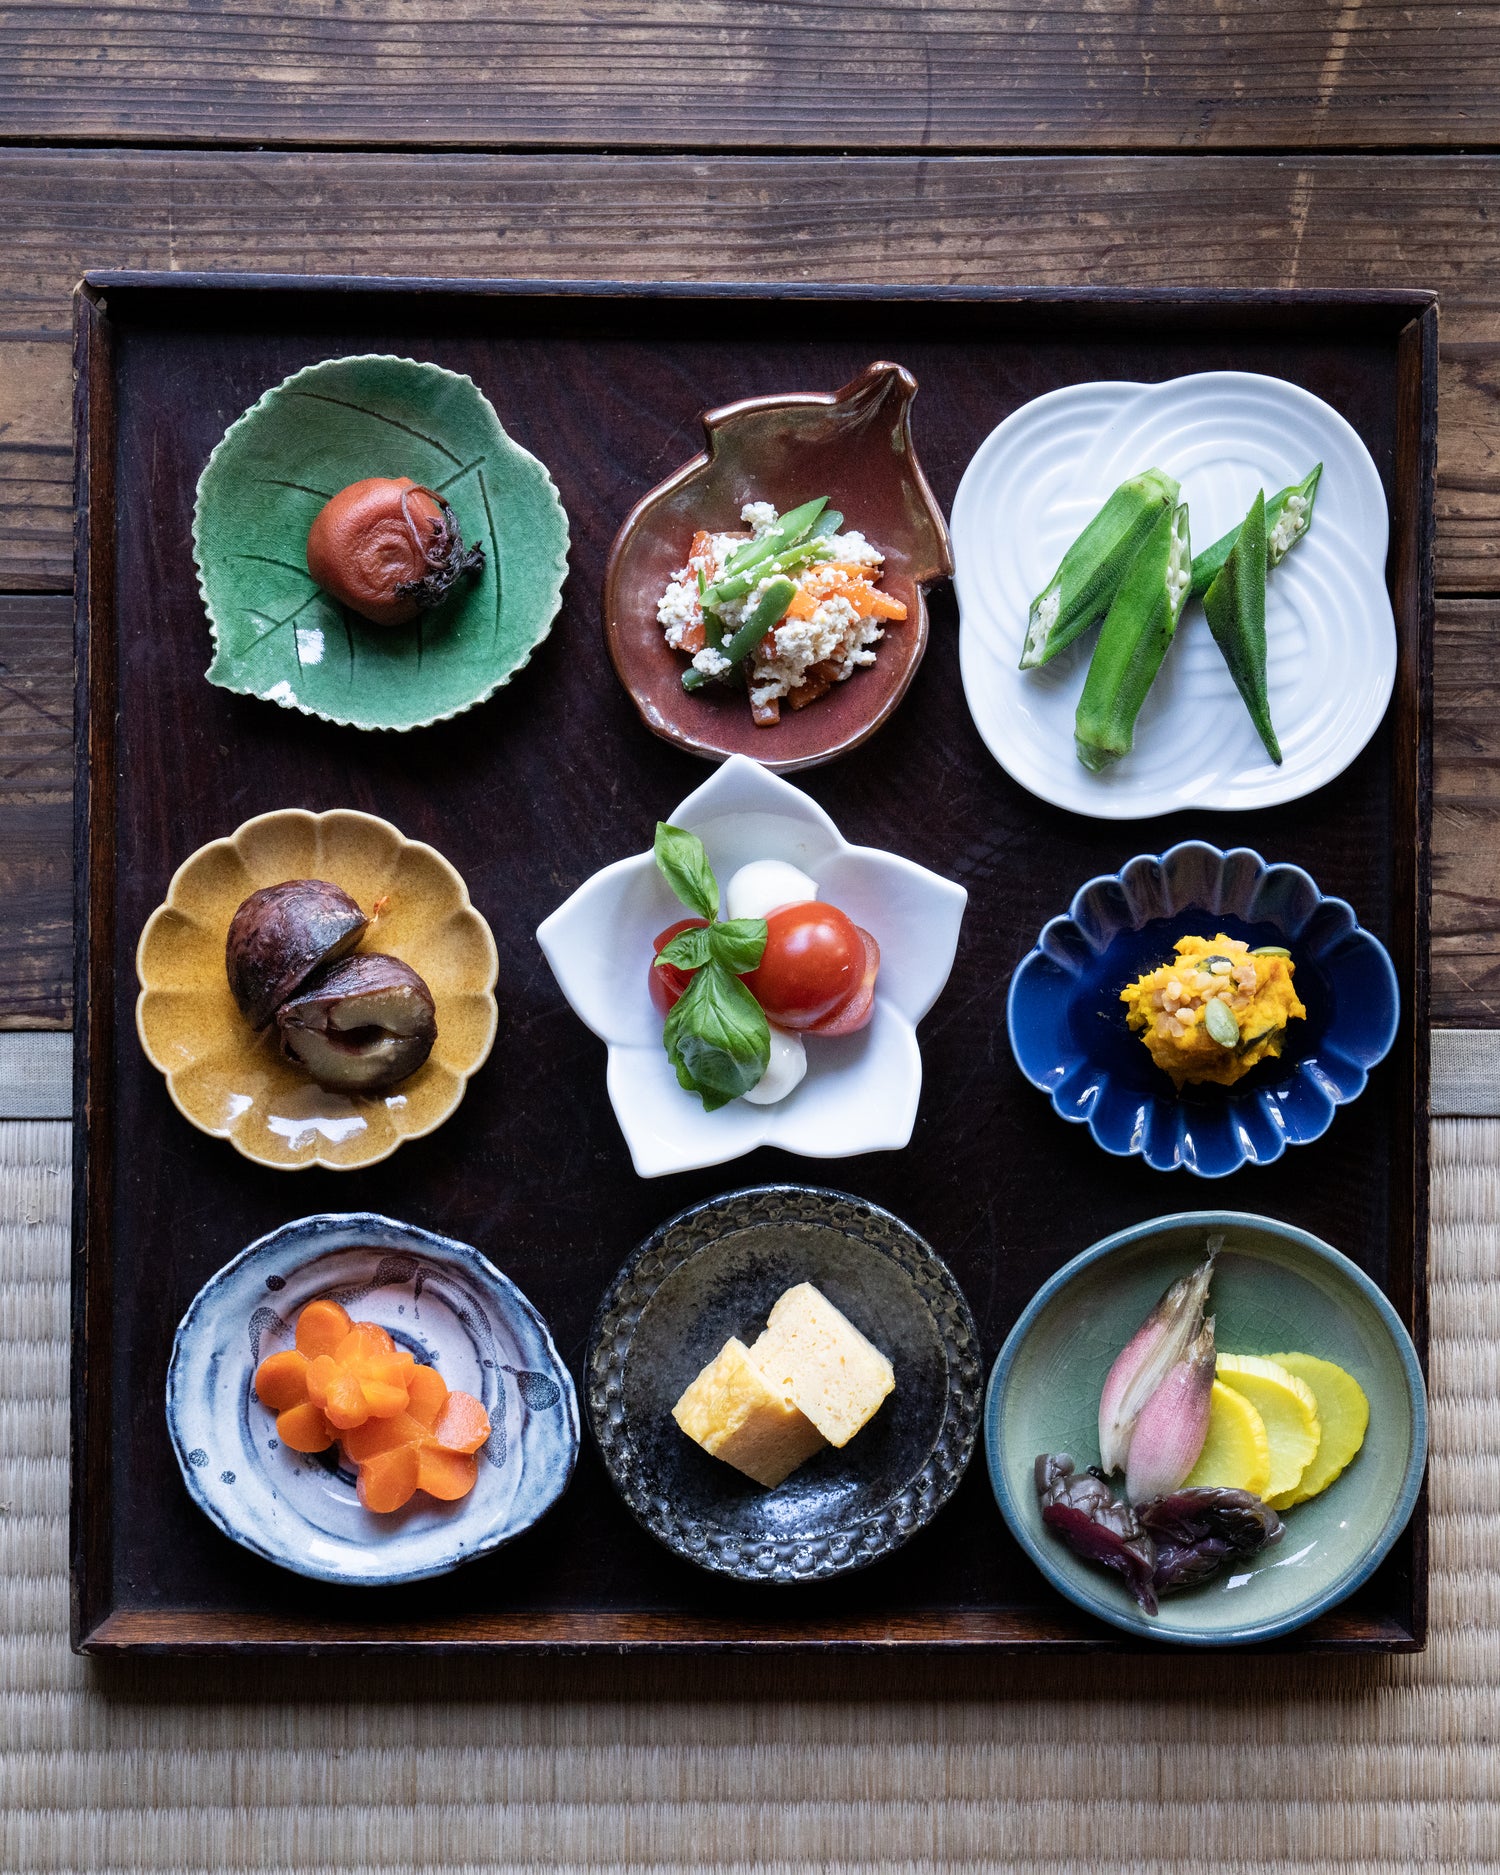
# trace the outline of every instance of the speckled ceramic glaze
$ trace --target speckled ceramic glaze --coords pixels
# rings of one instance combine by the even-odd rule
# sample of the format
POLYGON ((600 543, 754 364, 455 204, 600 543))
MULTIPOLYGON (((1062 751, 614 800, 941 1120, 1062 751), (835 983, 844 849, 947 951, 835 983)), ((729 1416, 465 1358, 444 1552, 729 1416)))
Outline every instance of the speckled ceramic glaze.
POLYGON ((1249 848, 1221 850, 1201 842, 1185 842, 1159 856, 1137 856, 1118 872, 1083 885, 1066 915, 1051 920, 1012 977, 1007 1008, 1011 1045, 1021 1069, 1064 1119, 1087 1124, 1098 1145, 1119 1156, 1138 1154, 1156 1170, 1185 1169, 1212 1177, 1278 1159, 1288 1145, 1309 1143, 1329 1129, 1337 1107, 1356 1098, 1395 1040, 1401 1008, 1395 970, 1382 944, 1361 926, 1347 902, 1322 895, 1309 875, 1294 865, 1269 864, 1249 848), (1119 992, 1139 975, 1171 959, 1173 942, 1185 935, 1215 936, 1219 931, 1253 945, 1278 944, 1290 949, 1306 1018, 1288 1024, 1282 1057, 1262 1061, 1233 1087, 1187 1086, 1179 1093, 1129 1026, 1119 992))
POLYGON ((608 1044, 607 1090, 639 1175, 649 1177, 730 1161, 766 1143, 812 1159, 904 1148, 914 1128, 923 1077, 916 1026, 936 1001, 951 971, 967 897, 965 889, 899 855, 847 843, 826 813, 802 791, 744 757, 733 757, 666 817, 701 836, 722 891, 740 866, 757 859, 783 859, 810 874, 825 897, 877 938, 881 953, 873 1019, 859 1032, 843 1037, 807 1037, 807 1076, 788 1098, 768 1106, 737 1100, 711 1113, 679 1085, 662 1045, 662 1018, 650 999, 647 975, 654 936, 684 914, 649 849, 613 863, 586 881, 538 928, 537 939, 572 1009, 608 1044))
POLYGON ((1406 1329, 1380 1289, 1349 1259, 1311 1234, 1262 1216, 1205 1210, 1162 1217, 1107 1237, 1065 1266, 1033 1297, 1006 1342, 990 1377, 983 1418, 992 1487, 1012 1533, 1051 1584, 1079 1607, 1127 1633, 1154 1640, 1206 1647, 1267 1640, 1295 1629, 1354 1593, 1384 1558, 1412 1515, 1425 1469, 1427 1419, 1422 1370, 1406 1329), (1370 1420, 1364 1445, 1345 1472, 1321 1495, 1284 1512, 1284 1536, 1237 1569, 1193 1590, 1163 1598, 1157 1618, 1143 1614, 1119 1578, 1078 1558, 1042 1524, 1033 1478, 1034 1461, 1041 1452, 1068 1452, 1080 1467, 1098 1462, 1098 1401, 1114 1359, 1167 1287, 1200 1262, 1210 1232, 1226 1234, 1209 1295, 1221 1351, 1250 1354, 1305 1352, 1332 1361, 1354 1375, 1370 1401, 1370 1420))
POLYGON ((909 419, 917 381, 898 364, 877 361, 839 391, 749 398, 703 413, 708 448, 643 497, 624 520, 609 553, 604 586, 603 629, 610 658, 649 730, 693 753, 715 760, 739 751, 783 773, 831 760, 865 741, 896 708, 915 674, 928 640, 925 587, 953 570, 947 529, 916 458, 909 419), (743 694, 714 684, 689 694, 681 685, 688 660, 665 643, 656 604, 700 528, 739 530, 743 504, 768 499, 782 512, 821 495, 886 556, 881 589, 907 606, 907 619, 887 627, 873 666, 861 669, 800 712, 786 708, 774 729, 756 727, 743 694))
POLYGON ((729 1194, 680 1213, 637 1249, 606 1292, 591 1336, 586 1378, 589 1420, 613 1482, 636 1518, 671 1550, 706 1569, 743 1580, 785 1584, 823 1579, 863 1567, 906 1543, 936 1515, 962 1479, 976 1440, 982 1375, 974 1320, 952 1274, 925 1242, 889 1212, 845 1193, 798 1186, 765 1186, 729 1194), (896 1388, 869 1423, 841 1450, 825 1448, 770 1492, 705 1452, 679 1430, 670 1412, 679 1395, 732 1335, 753 1342, 779 1295, 804 1280, 814 1283, 893 1363, 896 1388))
POLYGON ((298 1219, 252 1244, 203 1286, 177 1330, 167 1381, 167 1426, 188 1492, 223 1533, 253 1552, 301 1575, 353 1585, 387 1585, 440 1575, 505 1543, 535 1522, 566 1490, 577 1455, 580 1427, 575 1389, 543 1319, 516 1286, 473 1247, 375 1214, 338 1213, 298 1219), (436 1366, 449 1388, 479 1397, 492 1421, 473 1492, 443 1504, 420 1492, 402 1510, 385 1516, 365 1511, 357 1500, 354 1473, 337 1452, 301 1455, 279 1445, 274 1417, 253 1395, 253 1374, 262 1358, 293 1345, 296 1316, 305 1304, 321 1296, 336 1300, 357 1319, 378 1322, 421 1363, 436 1366))
POLYGON ((347 810, 318 814, 291 808, 248 820, 234 834, 200 848, 177 869, 164 902, 148 919, 137 946, 137 1032, 148 1059, 165 1075, 172 1101, 189 1121, 261 1164, 290 1171, 314 1165, 354 1170, 386 1157, 405 1140, 431 1132, 458 1107, 470 1077, 487 1058, 496 1032, 497 951, 488 924, 471 903, 463 879, 443 856, 374 816, 347 810), (254 889, 295 878, 325 878, 345 888, 367 914, 382 906, 360 948, 393 954, 422 974, 434 996, 438 1034, 431 1056, 416 1073, 382 1093, 350 1095, 323 1090, 280 1052, 274 1025, 257 1033, 238 1011, 225 971, 225 939, 234 911, 254 889))
POLYGON ((490 402, 468 377, 425 362, 387 355, 358 355, 313 364, 269 390, 231 426, 212 453, 199 481, 193 520, 193 548, 214 644, 210 683, 357 729, 405 730, 447 719, 487 699, 522 668, 552 627, 566 573, 568 522, 548 469, 507 434, 490 402), (450 502, 467 543, 485 549, 483 573, 462 579, 440 606, 403 628, 373 625, 334 600, 315 583, 305 564, 308 529, 330 496, 371 476, 406 476, 450 502))

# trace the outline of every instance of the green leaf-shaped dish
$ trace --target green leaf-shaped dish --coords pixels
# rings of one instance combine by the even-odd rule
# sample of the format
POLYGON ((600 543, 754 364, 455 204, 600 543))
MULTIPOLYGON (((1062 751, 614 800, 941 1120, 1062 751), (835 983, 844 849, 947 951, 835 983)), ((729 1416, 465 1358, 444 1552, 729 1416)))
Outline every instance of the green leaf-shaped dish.
POLYGON ((520 669, 549 631, 560 604, 569 537, 567 517, 546 466, 506 435, 493 407, 471 379, 435 365, 392 356, 367 355, 332 360, 303 369, 269 391, 225 432, 199 479, 193 526, 194 553, 216 649, 206 677, 219 686, 360 729, 411 729, 449 718, 485 700, 520 669), (468 542, 484 546, 483 574, 463 580, 443 604, 409 627, 376 627, 348 611, 316 586, 305 566, 309 525, 328 498, 353 481, 402 474, 445 495, 468 542))

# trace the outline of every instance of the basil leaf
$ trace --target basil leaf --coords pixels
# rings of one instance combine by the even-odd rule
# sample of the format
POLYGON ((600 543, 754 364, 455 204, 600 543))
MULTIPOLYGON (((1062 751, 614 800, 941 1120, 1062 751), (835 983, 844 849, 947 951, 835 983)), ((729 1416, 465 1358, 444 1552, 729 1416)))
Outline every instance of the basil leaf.
POLYGON ((668 1013, 663 1030, 663 1043, 682 1087, 698 1093, 706 1111, 712 1111, 745 1093, 762 1079, 769 1061, 769 1027, 761 1006, 738 978, 712 959, 692 977, 688 989, 668 1013))
POLYGON ((712 955, 726 970, 742 975, 757 968, 761 961, 768 934, 766 920, 757 918, 734 920, 715 924, 702 931, 712 955))
POLYGON ((723 927, 699 926, 680 933, 667 944, 657 956, 656 964, 669 964, 688 971, 697 970, 709 961, 712 954, 710 932, 723 927))
POLYGON ((654 853, 657 865, 678 898, 694 913, 710 920, 717 916, 719 901, 718 887, 703 844, 695 834, 667 823, 657 823, 654 844, 654 853))

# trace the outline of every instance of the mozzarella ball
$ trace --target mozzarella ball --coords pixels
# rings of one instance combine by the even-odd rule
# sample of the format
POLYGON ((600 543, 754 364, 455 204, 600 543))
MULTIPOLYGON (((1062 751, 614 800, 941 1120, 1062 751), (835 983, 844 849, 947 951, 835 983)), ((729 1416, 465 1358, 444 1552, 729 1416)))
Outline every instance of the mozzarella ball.
POLYGON ((800 1084, 806 1073, 806 1052, 800 1035, 770 1026, 770 1060, 761 1081, 741 1097, 745 1100, 758 1105, 774 1104, 787 1096, 800 1084))
POLYGON ((726 917, 732 919, 764 918, 772 911, 787 905, 815 901, 819 895, 816 882, 796 867, 780 860, 759 860, 741 867, 730 879, 726 894, 726 917))

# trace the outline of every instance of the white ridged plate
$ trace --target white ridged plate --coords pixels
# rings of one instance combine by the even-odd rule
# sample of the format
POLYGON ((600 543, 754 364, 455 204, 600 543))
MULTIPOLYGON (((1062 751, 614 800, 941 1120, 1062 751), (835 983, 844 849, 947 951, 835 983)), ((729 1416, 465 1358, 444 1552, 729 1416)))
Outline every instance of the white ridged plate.
POLYGON ((1368 742, 1383 717, 1394 684, 1397 638, 1384 578, 1389 516, 1377 469, 1357 433, 1329 405, 1293 384, 1257 374, 1216 371, 1152 385, 1102 381, 1059 389, 1029 402, 997 427, 974 454, 958 490, 951 517, 964 689, 975 723, 997 761, 1032 794, 1070 811, 1108 820, 1144 818, 1182 808, 1252 809, 1300 798, 1338 776, 1368 742), (1074 752, 1074 714, 1098 631, 1090 631, 1041 669, 1023 672, 1018 665, 1030 601, 1049 581, 1072 541, 1122 480, 1155 465, 1180 479, 1195 551, 1210 545, 1242 519, 1259 486, 1269 495, 1303 478, 1319 459, 1324 463, 1311 530, 1270 576, 1267 591, 1268 674, 1272 715, 1285 757, 1279 769, 1268 759, 1197 603, 1191 604, 1137 721, 1133 752, 1097 776, 1083 768, 1074 752))

